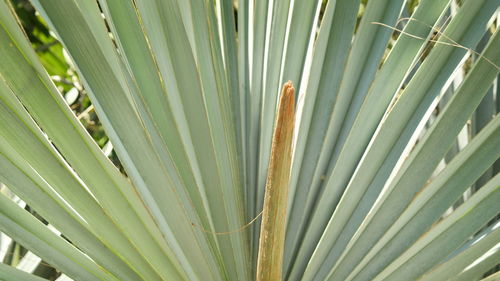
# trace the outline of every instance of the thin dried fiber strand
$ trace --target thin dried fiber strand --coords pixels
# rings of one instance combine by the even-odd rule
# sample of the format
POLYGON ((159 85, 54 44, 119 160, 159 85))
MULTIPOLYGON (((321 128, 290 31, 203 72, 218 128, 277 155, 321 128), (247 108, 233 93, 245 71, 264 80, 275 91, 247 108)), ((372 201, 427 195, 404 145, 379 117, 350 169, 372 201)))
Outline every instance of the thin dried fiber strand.
POLYGON ((262 215, 263 211, 263 209, 258 215, 249 222, 246 224, 237 229, 229 231, 221 232, 216 232, 208 230, 207 230, 201 226, 191 223, 193 227, 195 227, 201 230, 202 232, 217 235, 226 235, 240 232, 242 231, 251 225, 262 215))
MULTIPOLYGON (((408 21, 415 21, 424 25, 430 28, 440 36, 452 42, 451 43, 433 39, 429 39, 428 41, 434 43, 448 46, 457 47, 471 52, 478 56, 478 59, 484 59, 498 70, 500 70, 500 67, 495 64, 492 60, 484 56, 478 52, 470 48, 464 46, 460 44, 451 38, 446 35, 439 29, 433 26, 431 26, 423 22, 413 18, 402 18, 398 20, 396 26, 399 22, 407 20, 408 21)), ((404 31, 398 28, 384 23, 378 22, 370 22, 373 24, 382 26, 399 32, 404 35, 408 36, 412 38, 423 40, 428 40, 427 39, 404 31)))

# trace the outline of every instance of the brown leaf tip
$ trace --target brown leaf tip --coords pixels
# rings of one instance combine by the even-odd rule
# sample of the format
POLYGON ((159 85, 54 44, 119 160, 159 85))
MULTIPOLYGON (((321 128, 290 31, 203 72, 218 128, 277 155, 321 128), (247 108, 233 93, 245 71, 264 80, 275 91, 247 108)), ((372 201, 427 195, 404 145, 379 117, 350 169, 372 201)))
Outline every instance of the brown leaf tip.
POLYGON ((284 98, 291 98, 288 96, 294 96, 295 90, 293 86, 293 84, 289 79, 283 86, 283 92, 282 92, 284 96, 287 96, 284 98))
POLYGON ((274 140, 272 141, 281 142, 282 140, 283 134, 288 134, 288 132, 293 130, 295 114, 295 90, 291 81, 287 81, 283 86, 278 106, 278 110, 276 122, 276 126, 274 134, 274 140))
POLYGON ((291 81, 288 81, 283 85, 281 98, 280 96, 279 110, 281 113, 289 117, 282 116, 282 118, 289 118, 295 114, 295 90, 291 81))

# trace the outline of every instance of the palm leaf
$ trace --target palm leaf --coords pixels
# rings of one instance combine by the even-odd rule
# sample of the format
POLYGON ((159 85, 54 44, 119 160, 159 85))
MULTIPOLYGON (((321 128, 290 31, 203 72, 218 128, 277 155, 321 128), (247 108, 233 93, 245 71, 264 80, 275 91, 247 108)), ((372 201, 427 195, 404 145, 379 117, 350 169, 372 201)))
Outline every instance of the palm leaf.
MULTIPOLYGON (((499 0, 256 1, 108 0, 30 0, 66 51, 118 157, 124 174, 113 164, 72 111, 30 43, 9 0, 0 0, 0 181, 44 218, 45 224, 1 194, 0 201, 0 230, 61 272, 61 280, 255 280, 258 255, 271 252, 284 262, 272 271, 283 272, 282 280, 467 280, 480 277, 494 266, 498 253, 498 161, 500 154, 498 79, 500 56, 498 21, 499 0), (290 79, 298 91, 291 174, 280 180, 288 191, 288 203, 268 206, 283 222, 262 226, 277 231, 280 247, 259 249, 260 222, 243 227, 263 210, 266 179, 274 174, 269 169, 281 86, 290 79)), ((7 280, 42 280, 6 264, 0 264, 0 278, 7 280)), ((288 175, 288 162, 283 164, 283 175, 288 175)))

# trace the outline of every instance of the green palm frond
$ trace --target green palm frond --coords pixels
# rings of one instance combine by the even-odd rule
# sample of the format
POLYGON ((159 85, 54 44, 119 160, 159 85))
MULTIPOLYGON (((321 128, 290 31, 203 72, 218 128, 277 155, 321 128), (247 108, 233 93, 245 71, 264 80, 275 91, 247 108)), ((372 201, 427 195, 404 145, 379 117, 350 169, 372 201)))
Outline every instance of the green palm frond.
MULTIPOLYGON (((163 281, 170 280, 255 280, 259 247, 260 221, 247 225, 262 212, 280 90, 290 79, 296 90, 297 114, 289 179, 279 182, 288 188, 288 208, 275 211, 287 215, 282 270, 283 280, 476 280, 495 272, 498 259, 500 196, 500 128, 498 78, 500 61, 499 0, 369 0, 302 1, 298 0, 30 0, 44 23, 37 27, 45 37, 53 36, 62 43, 45 55, 33 48, 33 34, 26 34, 11 0, 0 0, 0 181, 34 211, 27 212, 6 193, 0 196, 0 239, 9 236, 28 253, 39 257, 33 268, 46 263, 63 273, 57 280, 163 281), (89 98, 107 136, 94 140, 75 113, 75 93, 89 98), (54 72, 70 68, 66 77, 54 76, 54 72), (110 158, 110 147, 119 160, 110 158)), ((0 280, 44 280, 36 270, 26 273, 3 256, 10 242, 0 243, 0 280)))

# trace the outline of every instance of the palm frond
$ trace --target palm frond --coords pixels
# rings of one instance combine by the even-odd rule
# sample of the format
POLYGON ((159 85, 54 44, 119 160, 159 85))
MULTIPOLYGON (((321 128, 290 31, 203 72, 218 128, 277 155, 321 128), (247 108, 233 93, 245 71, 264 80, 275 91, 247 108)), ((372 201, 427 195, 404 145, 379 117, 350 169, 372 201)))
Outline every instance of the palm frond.
MULTIPOLYGON (((498 261, 498 243, 500 128, 498 85, 500 58, 498 0, 369 0, 292 1, 288 0, 237 1, 131 0, 30 0, 69 56, 65 66, 74 66, 80 80, 72 90, 87 94, 121 164, 122 173, 90 135, 63 95, 74 86, 58 87, 47 71, 55 71, 49 60, 36 54, 10 0, 0 0, 0 181, 47 221, 42 221, 0 194, 0 230, 61 272, 60 280, 255 280, 259 250, 260 221, 242 228, 262 211, 281 86, 290 79, 298 92, 293 151, 288 187, 288 208, 280 207, 277 213, 286 214, 286 230, 283 255, 283 280, 466 280, 481 278, 498 261)), ((0 264, 0 280, 43 280, 6 264, 0 264)))

